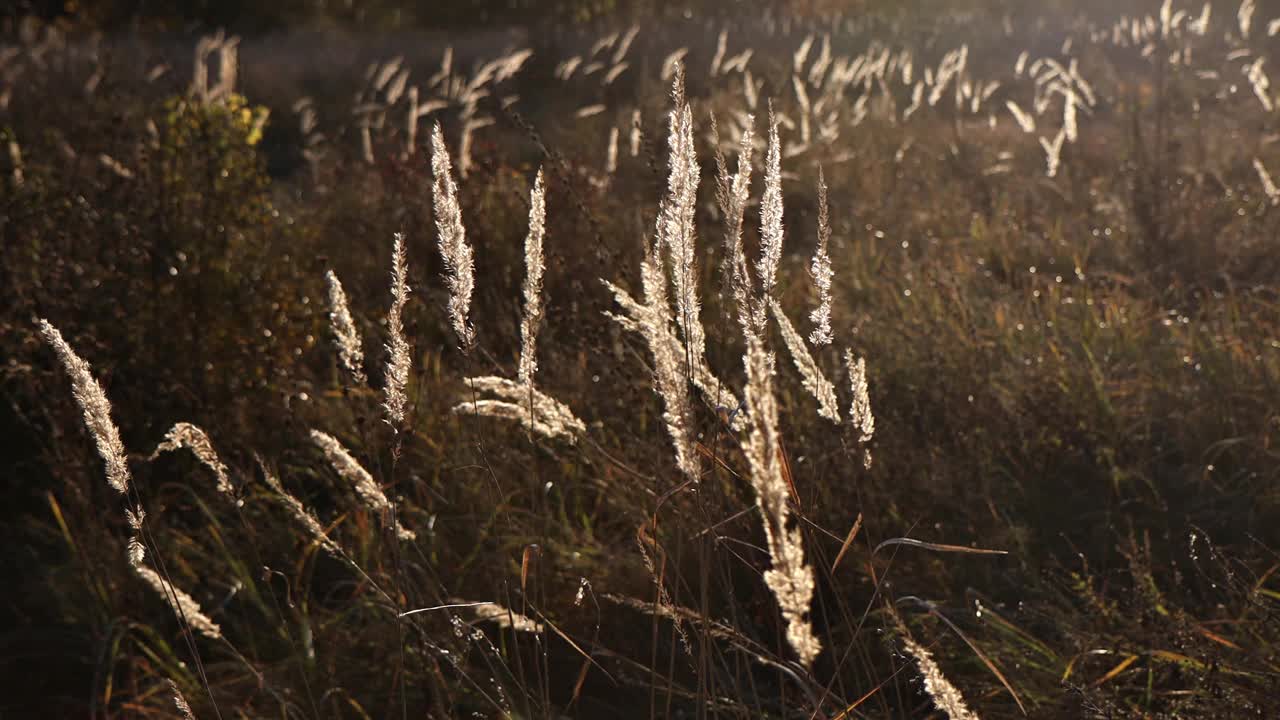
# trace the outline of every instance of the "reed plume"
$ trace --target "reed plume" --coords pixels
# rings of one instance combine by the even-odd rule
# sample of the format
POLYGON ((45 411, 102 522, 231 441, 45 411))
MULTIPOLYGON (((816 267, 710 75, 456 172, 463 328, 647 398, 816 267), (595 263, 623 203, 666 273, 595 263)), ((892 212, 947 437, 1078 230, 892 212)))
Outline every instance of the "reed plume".
POLYGON ((786 635, 789 643, 805 667, 809 667, 822 648, 807 618, 815 586, 813 570, 805 563, 801 532, 789 524, 789 486, 783 474, 778 426, 778 411, 773 389, 774 355, 766 350, 762 336, 752 331, 747 331, 744 361, 747 377, 745 403, 750 425, 743 447, 748 465, 748 479, 753 488, 762 517, 772 566, 764 575, 765 582, 775 596, 787 626, 786 635))
POLYGON ((525 242, 526 277, 522 288, 525 306, 521 324, 521 351, 517 375, 520 382, 531 386, 538 366, 536 356, 536 337, 542 317, 542 304, 541 295, 545 261, 543 247, 545 232, 545 194, 543 172, 539 168, 530 197, 529 226, 525 242))
POLYGON ((1034 116, 1024 111, 1017 103, 1012 100, 1007 100, 1006 106, 1024 133, 1033 133, 1036 129, 1036 125, 1034 116))
POLYGON ((508 420, 519 423, 531 432, 549 439, 565 439, 572 442, 575 436, 572 429, 541 414, 535 409, 531 412, 527 398, 518 403, 491 399, 480 399, 461 403, 451 408, 454 414, 471 414, 477 416, 508 420))
POLYGON ((834 340, 831 325, 832 296, 831 291, 833 274, 829 252, 829 242, 831 233, 827 195, 827 188, 821 166, 819 167, 818 190, 818 244, 810 266, 810 274, 818 294, 819 303, 809 316, 815 327, 808 338, 816 346, 830 345, 834 340))
POLYGON ((1060 164, 1061 151, 1067 134, 1064 128, 1051 141, 1043 137, 1039 137, 1039 141, 1046 155, 1046 175, 1051 178, 1056 177, 1060 164))
POLYGON ((142 525, 146 514, 142 508, 133 509, 127 508, 125 512, 127 521, 133 533, 127 544, 127 558, 131 566, 140 567, 144 562, 146 555, 146 550, 141 540, 142 525))
POLYGON ((504 628, 508 628, 518 632, 540 633, 544 631, 542 623, 533 620, 524 615, 515 612, 497 603, 488 602, 475 605, 471 608, 479 622, 493 622, 504 628))
MULTIPOLYGON (((768 292, 764 289, 754 302, 739 303, 740 322, 745 342, 744 363, 746 382, 744 401, 749 423, 743 449, 748 466, 747 476, 755 494, 762 517, 771 563, 764 575, 765 582, 775 596, 785 621, 788 642, 804 667, 809 667, 822 649, 807 618, 815 587, 813 569, 805 563, 801 532, 790 524, 789 485, 783 473, 781 444, 778 429, 778 410, 773 385, 776 358, 767 348, 762 331, 768 292)), ((762 238, 771 234, 780 254, 782 211, 779 181, 780 163, 777 157, 776 118, 771 118, 770 158, 766 178, 766 198, 771 184, 777 191, 777 200, 762 205, 762 238)), ((767 264, 769 249, 762 248, 762 264, 767 264)))
POLYGON ((334 556, 340 556, 342 552, 335 542, 329 538, 315 515, 303 505, 301 501, 289 493, 282 485, 280 481, 266 466, 262 465, 264 479, 269 488, 274 491, 286 506, 290 514, 299 525, 323 548, 334 556))
POLYGON ((619 128, 615 126, 611 128, 606 153, 605 173, 610 176, 616 174, 618 163, 618 154, 619 132, 619 128))
MULTIPOLYGON (((323 432, 313 429, 310 433, 312 441, 320 448, 331 465, 339 475, 352 484, 356 493, 367 507, 385 520, 389 519, 393 509, 392 505, 373 478, 341 444, 337 439, 323 432)), ((415 533, 402 527, 396 518, 392 529, 400 540, 411 541, 415 539, 415 533)))
POLYGON ((455 181, 452 177, 451 161, 439 123, 434 126, 432 137, 433 204, 439 238, 439 246, 446 270, 446 281, 450 294, 447 306, 449 320, 464 352, 469 352, 474 343, 474 331, 469 321, 470 304, 474 288, 474 264, 472 247, 467 243, 455 181))
POLYGON ((172 427, 165 436, 165 441, 158 446, 149 458, 155 460, 161 453, 179 450, 183 448, 189 449, 215 476, 217 490, 232 499, 238 504, 243 504, 236 497, 235 489, 230 481, 228 468, 219 458, 206 433, 200 428, 190 423, 180 422, 172 427))
MULTIPOLYGON (((717 199, 723 219, 724 237, 723 291, 727 294, 731 293, 739 310, 748 306, 751 300, 751 280, 742 240, 743 224, 748 203, 752 168, 751 164, 754 147, 754 117, 747 113, 740 141, 736 172, 730 175, 727 163, 719 146, 719 139, 714 114, 711 119, 713 137, 716 147, 717 175, 717 199)), ((740 313, 739 318, 748 318, 750 313, 740 313)), ((726 302, 725 306, 728 310, 732 305, 726 302)))
POLYGON ((777 300, 770 299, 769 304, 795 366, 801 377, 803 386, 819 403, 819 415, 835 423, 840 423, 837 398, 834 385, 824 376, 820 368, 805 344, 805 340, 794 327, 777 300))
POLYGON ((189 704, 178 686, 172 679, 168 679, 166 682, 173 699, 176 708, 183 720, 196 720, 195 716, 189 704))
MULTIPOLYGON (((778 117, 770 106, 769 133, 764 182, 764 191, 761 201, 761 255, 757 263, 757 271, 762 297, 769 297, 774 289, 782 253, 783 239, 783 199, 781 185, 781 153, 778 132, 778 117)), ((757 309, 754 320, 757 332, 762 331, 765 323, 765 310, 762 303, 757 309)))
POLYGON ((1254 168, 1262 185, 1264 192, 1271 205, 1280 205, 1280 189, 1278 189, 1270 174, 1262 163, 1261 160, 1255 157, 1252 162, 1254 168))
POLYGON ((1275 106, 1269 91, 1270 83, 1269 78, 1263 68, 1266 58, 1259 58, 1242 70, 1251 84, 1254 94, 1267 112, 1274 112, 1275 106))
POLYGON ((14 140, 7 141, 7 150, 9 155, 11 166, 11 175, 14 186, 19 187, 24 184, 23 161, 21 146, 14 140))
POLYGON ((1255 0, 1243 0, 1237 11, 1237 17, 1240 33, 1242 38, 1248 38, 1251 31, 1253 16, 1256 10, 1256 4, 1255 0))
POLYGON ((387 421, 397 433, 404 423, 407 400, 407 389, 410 364, 410 350, 403 330, 403 312, 408 296, 407 266, 403 234, 397 233, 393 237, 392 302, 387 316, 388 336, 386 347, 388 355, 385 372, 384 387, 384 406, 387 416, 387 421))
MULTIPOLYGON (((692 115, 684 96, 684 69, 677 59, 675 64, 672 91, 673 106, 669 121, 670 150, 667 194, 660 204, 654 239, 645 242, 645 255, 641 262, 641 280, 643 292, 643 310, 634 309, 632 319, 645 339, 654 360, 654 387, 663 402, 665 424, 673 442, 678 467, 690 480, 698 479, 699 467, 693 435, 688 385, 704 364, 705 338, 698 315, 700 308, 697 297, 693 224, 698 180, 698 173, 692 135, 692 115), (678 317, 672 318, 670 294, 663 255, 664 248, 671 263, 676 286, 678 317), (683 344, 674 334, 673 326, 678 326, 684 338, 683 344)), ((615 296, 621 300, 620 290, 614 287, 615 296)))
MULTIPOLYGON (((608 281, 601 280, 623 312, 619 314, 606 311, 605 315, 618 323, 621 328, 644 338, 651 311, 645 304, 634 299, 628 291, 608 281)), ((713 373, 707 363, 702 363, 697 367, 693 368, 694 374, 688 379, 697 389, 710 409, 714 410, 719 407, 737 407, 739 403, 733 390, 713 373)), ((687 356, 685 347, 676 334, 667 332, 666 341, 670 347, 670 353, 673 357, 682 358, 687 356)), ((730 422, 730 428, 736 431, 741 429, 741 418, 736 416, 730 422)))
POLYGON ((1077 107, 1077 98, 1076 93, 1072 90, 1067 90, 1064 94, 1063 125, 1063 132, 1065 135, 1066 142, 1075 143, 1078 138, 1077 107))
POLYGON ((688 53, 688 47, 681 47, 670 53, 663 59, 660 77, 664 82, 670 80, 675 72, 677 67, 688 53))
POLYGON ((468 378, 468 383, 476 392, 489 394, 499 398, 464 402, 452 408, 454 413, 468 413, 518 421, 532 431, 549 438, 563 438, 572 442, 586 432, 586 426, 568 407, 529 384, 494 376, 468 378))
POLYGON ((962 694, 945 676, 929 651, 908 636, 904 636, 902 640, 905 651, 916 661, 923 679, 925 691, 933 701, 936 707, 944 712, 953 720, 978 720, 978 716, 968 709, 962 694))
POLYGON ((465 413, 518 421, 530 431, 551 439, 564 438, 572 443, 587 430, 585 424, 575 416, 569 408, 536 388, 533 378, 537 370, 536 347, 537 330, 542 317, 541 293, 545 262, 543 243, 545 236, 545 192, 543 173, 539 169, 530 198, 529 227, 525 243, 526 276, 523 287, 525 306, 521 324, 521 348, 516 381, 494 376, 472 377, 467 381, 473 392, 493 395, 497 397, 461 403, 453 408, 453 413, 465 413))
POLYGON ((363 386, 366 382, 362 340, 353 320, 345 292, 337 276, 332 270, 327 270, 326 279, 330 309, 329 314, 330 324, 337 344, 339 362, 354 386, 363 386))
POLYGON ((654 385, 664 405, 664 421, 673 443, 678 468, 690 479, 697 479, 699 468, 692 428, 692 414, 689 402, 686 377, 679 369, 687 354, 676 354, 673 350, 681 345, 673 333, 666 275, 664 271, 659 241, 655 238, 652 242, 647 242, 645 256, 641 263, 641 277, 646 311, 641 329, 654 360, 654 385))
POLYGON ((700 305, 697 286, 698 282, 695 217, 697 194, 700 177, 694 142, 692 112, 685 95, 683 66, 678 66, 671 90, 672 106, 668 125, 669 159, 668 194, 660 209, 656 232, 657 241, 665 248, 671 271, 676 311, 675 318, 686 349, 686 362, 690 369, 705 362, 705 333, 700 318, 700 305))
POLYGON ((195 631, 213 640, 223 639, 222 629, 203 610, 199 604, 188 594, 163 578, 149 567, 140 564, 133 566, 135 573, 158 594, 165 598, 170 604, 179 620, 184 621, 195 631))
POLYGON ((101 386, 93 376, 89 364, 77 355, 63 337, 59 330, 43 318, 38 323, 41 334, 53 349, 72 381, 73 396, 81 408, 85 423, 94 439, 98 452, 106 465, 106 479, 111 487, 121 494, 127 493, 131 479, 124 447, 117 428, 111 417, 111 406, 101 386))
POLYGON ((849 411, 851 422, 859 432, 859 441, 864 443, 870 441, 874 434, 874 419, 870 403, 867 378, 865 358, 859 358, 855 360, 852 351, 845 350, 845 362, 850 375, 850 380, 853 397, 849 411))
POLYGON ((1210 2, 1206 2, 1203 6, 1200 15, 1194 20, 1188 23, 1188 28, 1190 32, 1203 37, 1207 32, 1210 23, 1212 7, 1210 2))

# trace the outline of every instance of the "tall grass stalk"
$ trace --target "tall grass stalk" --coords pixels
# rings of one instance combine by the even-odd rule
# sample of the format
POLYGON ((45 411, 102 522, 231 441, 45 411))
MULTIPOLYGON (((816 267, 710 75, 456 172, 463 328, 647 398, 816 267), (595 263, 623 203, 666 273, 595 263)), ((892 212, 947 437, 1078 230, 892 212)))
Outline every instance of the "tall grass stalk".
POLYGON ((451 326, 464 352, 468 352, 475 342, 475 334, 469 320, 470 307, 474 286, 474 270, 473 251, 467 241, 457 194, 457 186, 452 176, 452 164, 440 125, 436 123, 431 136, 433 185, 433 200, 441 255, 444 262, 449 293, 447 312, 451 326))
POLYGON ((352 317, 345 291, 337 276, 331 269, 325 274, 328 294, 330 325, 334 334, 340 364, 354 386, 359 387, 366 384, 363 347, 362 339, 352 317))
POLYGON ((386 365, 384 383, 384 407, 389 425, 398 432, 404 426, 407 401, 407 389, 411 362, 409 346, 404 334, 403 315, 409 292, 408 286, 406 253, 403 234, 395 233, 393 240, 393 258, 391 291, 392 301, 387 317, 387 327, 388 337, 386 347, 388 358, 386 365))
POLYGON ((810 342, 819 347, 831 344, 834 340, 831 324, 832 297, 831 286, 834 275, 829 254, 829 247, 831 232, 828 204, 827 186, 820 166, 817 188, 818 216, 818 243, 810 267, 810 274, 818 295, 818 305, 810 314, 810 320, 814 323, 814 328, 809 337, 810 342))

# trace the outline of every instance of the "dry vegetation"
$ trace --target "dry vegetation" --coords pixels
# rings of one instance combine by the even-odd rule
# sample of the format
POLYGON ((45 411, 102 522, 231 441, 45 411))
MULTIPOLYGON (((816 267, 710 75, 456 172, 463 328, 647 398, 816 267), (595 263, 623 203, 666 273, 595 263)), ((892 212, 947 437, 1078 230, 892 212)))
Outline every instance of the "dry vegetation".
POLYGON ((1267 76, 1280 28, 1253 0, 1115 10, 833 14, 537 30, 453 44, 396 36, 405 53, 376 56, 356 38, 104 37, 73 25, 14 24, 0 47, 0 331, 6 561, 4 675, 21 688, 0 699, 0 711, 62 717, 454 718, 1267 717, 1280 697, 1280 497, 1277 493, 1280 349, 1276 94, 1267 76))

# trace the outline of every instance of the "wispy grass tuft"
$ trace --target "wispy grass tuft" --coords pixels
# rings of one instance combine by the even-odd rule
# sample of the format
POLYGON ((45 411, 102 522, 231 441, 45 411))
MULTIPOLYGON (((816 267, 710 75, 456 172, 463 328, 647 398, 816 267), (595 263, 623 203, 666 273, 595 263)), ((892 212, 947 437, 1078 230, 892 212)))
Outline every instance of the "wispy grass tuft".
POLYGON ((831 323, 833 273, 829 251, 831 231, 828 206, 827 188, 823 172, 820 166, 817 188, 818 218, 818 244, 810 266, 810 274, 818 295, 818 305, 809 315, 815 327, 808 338, 815 347, 830 345, 834 340, 831 323))
POLYGON ((835 424, 840 422, 838 403, 834 386, 824 375, 805 343, 804 339, 792 324, 779 303, 771 298, 769 304, 782 335, 785 344, 802 379, 803 387, 819 402, 819 415, 835 424))
POLYGON ((312 429, 310 435, 313 443, 322 450, 326 458, 341 477, 350 482, 356 493, 366 506, 385 521, 393 522, 393 531, 398 538, 405 541, 415 540, 415 533, 402 527, 397 519, 392 518, 392 505, 370 473, 346 450, 337 439, 323 432, 312 429))
POLYGON ((951 720, 978 720, 978 716, 968 708, 961 693, 945 676, 930 652, 911 638, 904 636, 902 642, 905 650, 916 662, 924 682, 925 693, 933 700, 936 707, 948 715, 951 720))
POLYGON ((539 168, 530 197, 529 226, 525 242, 525 254, 526 276, 522 290, 525 306, 521 324, 521 351, 517 376, 520 382, 531 386, 538 366, 536 354, 536 338, 542 318, 542 290, 545 261, 543 247, 546 217, 543 172, 539 168))
POLYGON ((470 306, 474 287, 474 270, 473 251, 467 240, 449 154, 440 126, 436 123, 431 136, 433 185, 432 192, 440 250, 446 270, 446 282, 450 291, 446 314, 464 352, 469 351, 475 340, 474 330, 469 321, 470 306))
POLYGON ((133 566, 135 573, 150 587, 171 605, 178 620, 190 626, 193 630, 210 639, 217 640, 224 639, 221 627, 208 616, 198 602, 188 594, 163 578, 151 568, 139 564, 133 566))
POLYGON ((362 339, 352 317, 345 292, 337 276, 332 270, 327 270, 326 278, 330 310, 329 314, 331 327, 334 334, 340 363, 353 385, 358 387, 366 384, 366 380, 362 339))
POLYGON ((89 364, 78 356, 65 340, 59 330, 46 320, 42 319, 37 322, 41 333, 55 352, 71 379, 73 394, 82 411, 84 420, 97 446, 98 452, 106 466, 106 478, 111 487, 121 494, 128 492, 131 478, 124 447, 117 428, 111 417, 111 406, 101 386, 93 376, 89 364))
POLYGON ((150 457, 154 460, 163 452, 175 451, 184 448, 189 449, 201 463, 214 473, 216 480, 216 487, 219 492, 238 503, 235 489, 230 479, 228 469, 218 456, 205 432, 200 428, 190 423, 181 422, 174 425, 167 433, 165 441, 157 447, 150 457))
POLYGON ((392 301, 387 317, 388 338, 386 348, 388 355, 384 383, 384 406, 387 416, 387 421, 397 432, 404 425, 407 400, 407 391, 411 361, 409 346, 404 334, 403 315, 409 292, 408 286, 406 253, 403 234, 395 233, 393 240, 393 258, 391 291, 392 301))

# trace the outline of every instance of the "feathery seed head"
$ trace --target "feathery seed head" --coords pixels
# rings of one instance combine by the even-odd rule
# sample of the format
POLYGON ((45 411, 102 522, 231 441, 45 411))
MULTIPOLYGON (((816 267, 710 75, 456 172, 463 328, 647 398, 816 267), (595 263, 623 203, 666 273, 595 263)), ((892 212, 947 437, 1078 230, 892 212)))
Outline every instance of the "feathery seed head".
POLYGON ((686 356, 676 354, 675 349, 680 343, 673 333, 667 283, 658 241, 646 243, 646 255, 641 264, 641 275, 646 311, 643 316, 642 331, 654 359, 654 385, 664 404, 664 419, 673 442, 678 467, 690 479, 698 477, 698 464, 692 432, 692 420, 685 375, 681 371, 681 365, 686 356))
POLYGON ((611 176, 617 172, 618 159, 619 128, 615 126, 611 128, 607 146, 605 170, 606 174, 611 176))
POLYGON ((410 364, 410 350, 403 330, 403 313, 408 297, 407 264, 403 234, 396 233, 393 240, 392 301, 387 317, 388 337, 386 348, 388 355, 384 383, 384 408, 387 414, 387 421, 397 433, 404 424, 410 364))
POLYGON ((127 556, 130 566, 137 568, 142 566, 144 562, 146 554, 145 548, 137 534, 130 537, 127 546, 127 556))
MULTIPOLYGON (((645 327, 651 322, 649 318, 650 311, 648 307, 634 299, 627 291, 608 281, 602 281, 624 313, 622 314, 604 313, 626 330, 645 336, 645 327)), ((729 386, 717 378, 705 362, 693 369, 695 374, 689 379, 699 391, 710 407, 738 407, 739 403, 729 386)), ((684 345, 674 333, 666 333, 667 341, 671 348, 671 355, 677 358, 688 357, 684 345)), ((738 430, 741 426, 741 416, 735 415, 730 424, 731 429, 738 430)))
POLYGON ((463 402, 452 409, 457 414, 474 413, 479 415, 513 420, 522 423, 530 430, 550 439, 563 438, 571 443, 586 432, 586 425, 564 404, 527 383, 494 376, 468 378, 468 383, 476 392, 490 394, 500 398, 463 402))
POLYGON ((166 682, 172 695, 176 707, 183 720, 196 720, 193 711, 176 683, 169 678, 166 682))
POLYGON ((902 638, 905 651, 915 659, 924 680, 925 691, 933 700, 936 707, 944 712, 953 720, 977 720, 978 716, 969 710, 960 691, 947 679, 928 650, 908 636, 902 638))
POLYGON ((1260 160, 1256 156, 1252 162, 1254 168, 1259 178, 1263 188, 1264 193, 1272 205, 1280 205, 1280 189, 1278 189, 1270 174, 1260 160))
POLYGON ((816 346, 830 345, 833 339, 830 316, 832 305, 831 291, 833 274, 829 252, 829 241, 831 233, 827 197, 827 188, 821 167, 819 167, 818 194, 818 245, 811 263, 810 274, 818 293, 819 303, 817 308, 811 312, 810 317, 815 326, 808 339, 816 346))
POLYGON ((778 410, 773 390, 774 356, 766 350, 763 337, 749 329, 745 329, 746 351, 744 358, 747 380, 745 399, 750 425, 744 447, 748 468, 748 479, 755 493, 762 518, 772 566, 765 574, 765 581, 777 600, 787 625, 788 641, 805 667, 810 665, 821 649, 807 618, 814 588, 813 570, 805 563, 801 533, 789 525, 789 487, 783 473, 778 426, 778 410))
POLYGON ((525 309, 521 325, 521 351, 518 370, 518 378, 522 383, 531 384, 537 369, 536 348, 536 337, 542 316, 541 290, 545 264, 543 245, 545 234, 545 191, 541 167, 537 174, 530 198, 529 227, 525 242, 525 253, 526 275, 523 290, 525 309))
MULTIPOLYGON (((875 431, 874 420, 869 396, 865 358, 859 358, 855 361, 853 353, 846 349, 844 356, 846 366, 849 373, 853 397, 849 412, 851 424, 858 433, 858 442, 864 445, 872 440, 875 431)), ((864 465, 869 469, 871 462, 870 450, 864 448, 864 465)))
POLYGON ((330 324, 334 334, 340 363, 355 386, 365 385, 366 381, 361 337, 351 315, 346 294, 336 274, 330 269, 326 274, 330 310, 329 314, 330 324))
POLYGON ((700 303, 697 290, 695 219, 699 170, 694 143, 692 112, 684 94, 684 72, 680 66, 673 81, 672 96, 673 105, 669 118, 669 142, 670 148, 668 194, 660 209, 657 228, 657 241, 666 251, 671 270, 676 312, 675 318, 688 352, 687 364, 698 365, 705 361, 705 332, 700 320, 700 303))
POLYGON ((339 556, 341 552, 336 543, 328 537, 319 521, 297 498, 287 492, 279 480, 263 463, 262 470, 265 481, 269 488, 274 491, 285 504, 290 514, 308 533, 313 539, 334 556, 339 556))
POLYGON ((874 436, 874 420, 869 397, 865 358, 859 358, 855 361, 853 353, 846 349, 845 354, 845 361, 849 372, 853 398, 850 409, 851 422, 860 432, 859 442, 868 442, 874 436))
POLYGON ((455 183, 452 177, 451 161, 441 128, 437 122, 432 133, 433 206, 435 210, 440 249, 446 272, 446 280, 450 293, 447 310, 451 325, 464 351, 469 351, 474 342, 474 331, 468 318, 474 285, 474 265, 472 248, 467 242, 455 183))
POLYGON ((826 378, 805 344, 804 339, 794 327, 779 303, 771 298, 769 302, 785 343, 801 376, 803 387, 819 401, 819 415, 835 423, 839 423, 838 401, 833 384, 826 378))
POLYGON ((1066 142, 1074 143, 1078 140, 1077 106, 1077 97, 1075 91, 1069 90, 1064 93, 1063 130, 1066 142))
MULTIPOLYGON (((354 489, 367 508, 384 517, 390 514, 393 506, 374 479, 346 449, 337 439, 323 432, 313 429, 310 433, 311 439, 322 451, 331 465, 339 475, 352 484, 354 489)), ((394 529, 397 536, 402 540, 412 540, 416 537, 413 532, 401 527, 397 519, 394 529)))
MULTIPOLYGON (((778 133, 778 119, 771 106, 769 123, 770 127, 764 179, 765 187, 761 203, 761 256, 757 263, 757 272, 761 288, 761 297, 770 296, 774 289, 782 253, 783 239, 783 199, 781 185, 781 151, 778 133)), ((758 329, 762 329, 765 321, 764 308, 757 308, 755 321, 758 329)))
POLYGON ((518 632, 542 633, 543 629, 542 623, 533 620, 496 603, 489 602, 473 606, 471 610, 475 613, 477 621, 496 622, 501 628, 509 628, 518 632))
MULTIPOLYGON (((740 140, 737 171, 730 177, 727 164, 719 148, 718 135, 716 135, 718 177, 717 197, 724 220, 724 235, 725 257, 723 281, 725 289, 733 294, 740 320, 744 323, 749 316, 752 293, 749 266, 742 243, 742 231, 745 214, 748 203, 754 145, 754 117, 748 113, 745 118, 745 125, 740 140)), ((716 132, 715 121, 712 115, 712 131, 716 132)))
POLYGON ((71 379, 73 395, 82 410, 85 423, 94 439, 99 453, 106 465, 106 478, 111 487, 122 494, 127 492, 131 477, 123 444, 120 438, 118 429, 111 418, 111 406, 101 386, 93 376, 89 364, 77 355, 64 339, 59 330, 42 318, 39 322, 40 332, 55 352, 71 379))
POLYGON ((195 631, 215 641, 223 638, 221 627, 205 614, 199 603, 188 594, 163 578, 150 568, 140 564, 133 565, 136 574, 158 594, 165 598, 170 604, 180 621, 184 621, 195 631))
POLYGON ((1053 140, 1049 140, 1044 137, 1040 137, 1039 141, 1046 155, 1046 176, 1051 178, 1056 177, 1060 166, 1061 153, 1066 136, 1065 128, 1060 130, 1053 140))
POLYGON ((181 422, 174 425, 165 436, 165 441, 159 445, 150 457, 154 461, 161 453, 187 448, 194 454, 199 461, 215 474, 218 491, 235 500, 235 490, 229 478, 229 472, 216 453, 206 433, 200 428, 190 423, 181 422))

